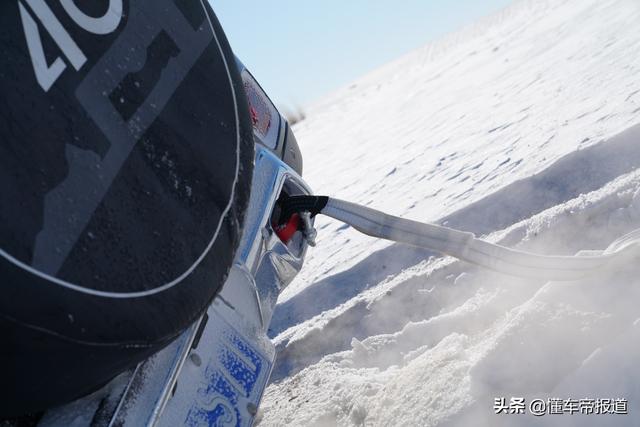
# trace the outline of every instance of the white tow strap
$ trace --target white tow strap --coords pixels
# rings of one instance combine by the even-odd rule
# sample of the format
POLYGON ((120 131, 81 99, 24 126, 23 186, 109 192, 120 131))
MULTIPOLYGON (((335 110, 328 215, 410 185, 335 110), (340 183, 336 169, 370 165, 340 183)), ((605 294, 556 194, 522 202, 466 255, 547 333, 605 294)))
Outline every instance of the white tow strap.
POLYGON ((640 254, 640 228, 616 240, 601 255, 551 256, 539 255, 516 250, 481 240, 475 237, 473 233, 464 232, 433 224, 423 223, 397 217, 369 208, 337 199, 329 198, 326 204, 319 212, 341 221, 368 235, 432 250, 499 272, 520 277, 559 281, 577 280, 604 268, 615 259, 631 253, 640 254))

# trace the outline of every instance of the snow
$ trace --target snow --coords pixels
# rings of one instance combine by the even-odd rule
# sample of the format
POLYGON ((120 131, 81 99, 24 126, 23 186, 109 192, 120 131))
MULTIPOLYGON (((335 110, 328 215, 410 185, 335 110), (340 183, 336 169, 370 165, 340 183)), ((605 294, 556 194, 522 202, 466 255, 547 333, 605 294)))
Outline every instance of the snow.
MULTIPOLYGON (((640 226, 640 124, 640 64, 640 3, 634 0, 553 0, 521 1, 494 16, 411 53, 336 92, 308 111, 307 118, 294 128, 304 154, 305 177, 315 191, 420 221, 435 221, 472 232, 507 246, 547 254, 574 254, 581 250, 602 250, 620 236, 640 226)), ((437 254, 372 239, 330 219, 318 217, 318 246, 309 252, 303 272, 281 295, 270 330, 279 352, 272 379, 261 404, 260 425, 425 425, 429 426, 486 425, 637 425, 640 421, 640 374, 634 368, 640 352, 639 277, 634 259, 580 282, 548 283, 519 279, 485 271, 437 254), (630 415, 495 415, 493 399, 502 397, 575 399, 627 398, 630 415)))

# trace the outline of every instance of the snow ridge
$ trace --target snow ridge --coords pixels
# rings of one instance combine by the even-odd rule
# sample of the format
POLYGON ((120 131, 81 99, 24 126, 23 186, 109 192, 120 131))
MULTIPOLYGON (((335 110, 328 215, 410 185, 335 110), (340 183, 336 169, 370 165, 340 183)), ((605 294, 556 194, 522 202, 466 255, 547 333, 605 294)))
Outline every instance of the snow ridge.
MULTIPOLYGON (((640 226, 640 130, 640 44, 640 4, 633 0, 521 1, 493 17, 407 55, 371 73, 319 103, 295 129, 305 157, 306 178, 318 194, 326 194, 418 220, 434 221, 471 232, 503 245, 545 254, 574 254, 581 250, 605 249, 614 239, 640 226)), ((640 354, 637 303, 640 291, 636 259, 620 265, 614 273, 563 284, 522 280, 481 270, 431 252, 373 240, 329 219, 318 218, 318 247, 310 253, 302 274, 283 293, 270 328, 280 354, 261 407, 261 425, 426 425, 430 426, 571 425, 638 425, 640 375, 632 367, 640 354), (624 398, 629 400, 630 416, 499 416, 493 412, 493 398, 497 397, 624 398)))

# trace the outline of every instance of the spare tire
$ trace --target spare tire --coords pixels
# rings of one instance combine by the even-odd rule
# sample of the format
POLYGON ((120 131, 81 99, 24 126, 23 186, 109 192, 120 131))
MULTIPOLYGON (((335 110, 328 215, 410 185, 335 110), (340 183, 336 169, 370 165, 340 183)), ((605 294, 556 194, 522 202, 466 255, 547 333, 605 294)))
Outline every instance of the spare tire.
POLYGON ((0 6, 0 246, 0 418, 45 409, 91 392, 121 372, 166 346, 201 315, 225 282, 238 245, 250 191, 254 147, 246 100, 234 57, 218 22, 206 2, 175 0, 107 0, 87 2, 73 1, 15 0, 0 6))

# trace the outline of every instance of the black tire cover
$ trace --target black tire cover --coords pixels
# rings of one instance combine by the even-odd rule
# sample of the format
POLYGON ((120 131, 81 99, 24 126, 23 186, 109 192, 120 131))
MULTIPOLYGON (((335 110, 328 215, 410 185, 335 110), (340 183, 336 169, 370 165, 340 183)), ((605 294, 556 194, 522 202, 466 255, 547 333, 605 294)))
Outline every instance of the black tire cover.
POLYGON ((253 140, 243 87, 233 54, 217 20, 207 3, 199 0, 13 0, 0 5, 0 339, 0 418, 40 410, 84 395, 163 347, 200 316, 224 283, 238 245, 250 191, 253 162, 253 140))

